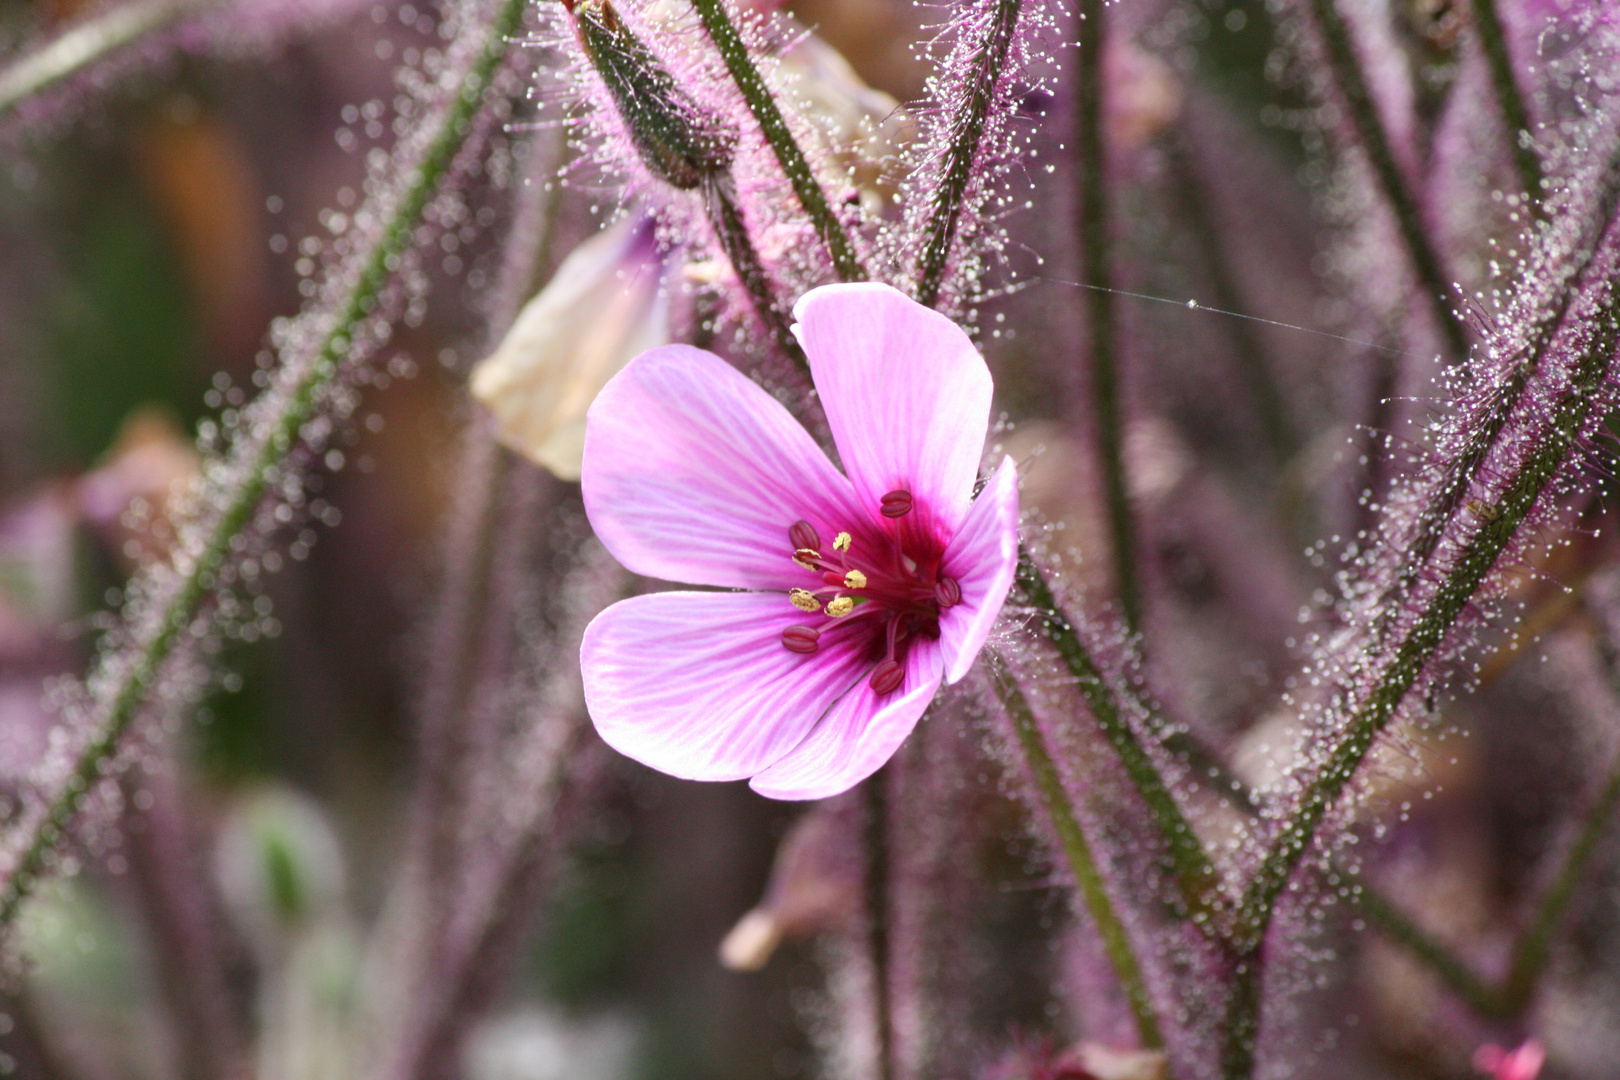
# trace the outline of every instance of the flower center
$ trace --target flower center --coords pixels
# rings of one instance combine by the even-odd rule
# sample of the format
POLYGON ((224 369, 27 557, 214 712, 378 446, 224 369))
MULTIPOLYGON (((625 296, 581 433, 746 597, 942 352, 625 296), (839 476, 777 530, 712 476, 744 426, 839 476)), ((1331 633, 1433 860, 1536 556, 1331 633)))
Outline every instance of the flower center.
POLYGON ((817 582, 789 590, 788 601, 813 619, 782 632, 783 648, 806 655, 818 651, 821 632, 831 620, 858 620, 863 626, 858 639, 873 665, 867 680, 875 693, 883 696, 899 688, 904 679, 906 657, 913 641, 938 639, 940 613, 961 601, 960 584, 940 570, 945 541, 925 524, 925 514, 912 514, 916 506, 910 491, 896 490, 881 497, 878 520, 837 533, 828 546, 811 523, 801 520, 787 530, 794 563, 816 575, 817 582))

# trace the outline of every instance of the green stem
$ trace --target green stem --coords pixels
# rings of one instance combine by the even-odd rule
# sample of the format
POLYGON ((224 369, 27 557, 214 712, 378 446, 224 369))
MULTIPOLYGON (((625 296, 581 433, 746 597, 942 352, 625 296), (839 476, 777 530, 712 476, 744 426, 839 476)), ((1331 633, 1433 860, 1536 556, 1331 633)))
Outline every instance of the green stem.
POLYGON ((1122 420, 1119 399, 1116 318, 1109 252, 1110 244, 1104 109, 1105 82, 1102 69, 1105 43, 1105 3, 1101 0, 1081 0, 1078 27, 1076 140, 1079 184, 1079 228, 1081 244, 1083 293, 1088 310, 1090 334, 1091 385, 1099 453, 1110 525, 1110 544, 1116 591, 1126 629, 1135 634, 1141 629, 1141 598, 1135 564, 1136 532, 1125 475, 1122 420))
POLYGON ((1460 361, 1468 357, 1469 345, 1460 322, 1455 318, 1448 300, 1449 287, 1440 259, 1424 228, 1416 199, 1410 191, 1363 74, 1350 33, 1333 0, 1308 0, 1326 57, 1359 140, 1392 213, 1419 282, 1431 302, 1438 325, 1450 345, 1454 360, 1460 361))
POLYGON ((775 286, 755 247, 744 216, 733 195, 731 175, 705 178, 702 188, 712 227, 739 281, 748 295, 756 314, 764 324, 777 348, 790 359, 806 378, 810 377, 808 361, 791 329, 790 318, 780 302, 775 286))
POLYGON ((224 0, 135 0, 116 7, 73 27, 0 71, 0 117, 32 96, 147 35, 218 4, 224 0))
POLYGON ((188 633, 239 539, 251 524, 284 460, 299 442, 301 429, 319 410, 322 392, 330 385, 348 354, 355 327, 369 317, 412 240, 422 215, 467 136, 528 5, 528 0, 502 0, 456 89, 429 120, 434 129, 396 205, 378 215, 386 219, 378 239, 348 289, 332 328, 327 331, 309 368, 292 387, 256 448, 246 444, 242 458, 248 465, 224 495, 223 503, 202 547, 143 638, 137 639, 129 666, 117 674, 96 733, 79 758, 64 787, 35 828, 16 867, 0 889, 0 928, 9 925, 45 870, 48 858, 71 824, 97 779, 102 775, 177 644, 188 633))
MULTIPOLYGON (((1524 462, 1487 520, 1467 544, 1409 632, 1377 674, 1371 689, 1351 713, 1337 742, 1328 752, 1326 764, 1306 786, 1301 802, 1279 830, 1246 889, 1238 911, 1232 949, 1256 968, 1276 901, 1313 842, 1320 825, 1391 718, 1550 483, 1564 467, 1593 406, 1594 393, 1608 373, 1620 331, 1620 298, 1612 290, 1592 319, 1593 332, 1576 367, 1570 388, 1558 401, 1529 458, 1524 462)), ((1228 1039, 1252 1038, 1259 1018, 1229 1014, 1228 1039)), ((1236 1061, 1241 1048, 1230 1046, 1236 1061)))
POLYGON ((1217 870, 1131 726, 1068 618, 1064 615, 1042 571, 1026 551, 1021 553, 1016 582, 1024 600, 1038 612, 1038 631, 1054 646, 1073 677, 1088 707, 1152 815, 1158 830, 1169 845, 1170 857, 1188 914, 1200 927, 1207 925, 1220 905, 1220 880, 1217 870))
POLYGON ((894 1070, 889 934, 889 813, 886 786, 891 770, 885 768, 861 785, 865 804, 864 837, 864 895, 868 926, 868 947, 872 965, 873 1020, 876 1031, 877 1072, 879 1080, 893 1080, 894 1070))
POLYGON ((1367 882, 1360 882, 1357 889, 1359 907, 1390 937, 1424 963, 1457 993, 1469 1007, 1482 1017, 1493 1018, 1501 1015, 1501 996, 1497 989, 1477 975, 1444 945, 1429 935, 1391 901, 1367 882))
POLYGON ((808 162, 786 123, 770 90, 750 57, 747 46, 726 13, 722 0, 691 0, 698 14, 787 177, 801 205, 827 248, 840 279, 844 281, 865 280, 867 276, 841 223, 834 214, 808 162))
POLYGON ((1472 0, 1475 27, 1490 70, 1493 87, 1510 142, 1510 147, 1520 184, 1538 217, 1542 214, 1541 191, 1543 168, 1540 157, 1530 140, 1531 121, 1516 79, 1504 29, 1494 0, 1472 0))
POLYGON ((1139 962, 1131 946, 1125 927, 1114 909, 1081 826, 1069 800, 1056 765, 1028 701, 1000 662, 993 666, 995 684, 1029 766, 1032 778, 1049 814, 1053 828, 1116 975, 1128 999, 1143 1046, 1154 1050, 1163 1046, 1163 1038, 1139 962))
POLYGON ((946 154, 931 213, 923 229, 923 252, 918 272, 917 299, 930 308, 938 303, 948 259, 954 242, 974 168, 996 96, 996 89, 1008 57, 1023 0, 997 0, 983 44, 979 47, 972 76, 961 100, 962 104, 946 154))

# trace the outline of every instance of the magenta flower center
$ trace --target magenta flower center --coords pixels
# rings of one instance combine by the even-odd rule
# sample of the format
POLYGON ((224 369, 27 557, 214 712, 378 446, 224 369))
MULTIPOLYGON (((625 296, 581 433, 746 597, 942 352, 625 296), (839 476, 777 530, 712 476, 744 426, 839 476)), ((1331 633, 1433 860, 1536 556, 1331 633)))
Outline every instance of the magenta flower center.
POLYGON ((833 619, 858 622, 857 646, 873 664, 868 680, 875 694, 889 694, 904 682, 906 657, 914 641, 938 639, 940 613, 961 601, 959 582, 940 571, 946 540, 927 524, 928 514, 912 513, 916 506, 910 491, 896 490, 881 497, 879 512, 883 520, 836 534, 828 546, 810 523, 800 520, 787 531, 793 562, 817 575, 820 584, 791 589, 788 599, 811 619, 782 631, 783 648, 806 655, 818 651, 821 633, 833 619))

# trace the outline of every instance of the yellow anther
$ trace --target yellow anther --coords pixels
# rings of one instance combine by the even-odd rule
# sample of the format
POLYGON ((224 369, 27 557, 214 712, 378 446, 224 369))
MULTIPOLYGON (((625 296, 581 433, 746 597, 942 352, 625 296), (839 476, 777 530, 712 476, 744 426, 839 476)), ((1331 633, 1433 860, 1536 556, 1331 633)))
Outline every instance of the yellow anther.
POLYGON ((867 583, 867 578, 865 574, 860 571, 855 569, 850 569, 846 574, 844 580, 844 585, 849 588, 858 589, 866 587, 867 583))
POLYGON ((843 552, 850 550, 852 542, 852 536, 847 532, 839 532, 836 536, 833 542, 833 546, 836 551, 843 552))
POLYGON ((811 549, 797 549, 792 560, 805 569, 812 571, 817 570, 816 561, 821 558, 820 553, 811 549))
POLYGON ((853 598, 846 596, 837 596, 827 604, 826 613, 835 618, 842 617, 850 613, 855 608, 855 602, 853 598))
POLYGON ((788 594, 790 602, 797 608, 806 612, 818 612, 821 608, 820 602, 809 591, 799 588, 792 588, 788 594))

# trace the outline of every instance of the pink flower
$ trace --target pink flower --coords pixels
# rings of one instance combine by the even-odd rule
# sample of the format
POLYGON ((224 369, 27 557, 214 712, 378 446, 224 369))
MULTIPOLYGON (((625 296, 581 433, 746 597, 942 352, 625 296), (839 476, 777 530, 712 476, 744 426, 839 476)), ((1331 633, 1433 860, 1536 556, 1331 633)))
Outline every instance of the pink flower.
POLYGON ((797 302, 794 330, 806 353, 847 478, 778 402, 717 356, 676 344, 640 354, 602 390, 588 414, 582 482, 585 507, 597 535, 618 560, 637 574, 744 592, 663 592, 611 605, 588 626, 581 649, 586 702, 599 734, 620 752, 675 777, 720 781, 750 778, 755 791, 779 799, 814 799, 842 792, 879 769, 912 730, 942 681, 956 681, 970 669, 1010 588, 1017 556, 1018 500, 1013 462, 1006 458, 975 501, 973 488, 987 430, 992 387, 987 367, 961 328, 884 284, 863 283, 818 287, 797 302))
POLYGON ((1537 1080, 1545 1061, 1546 1051, 1540 1041, 1532 1037, 1515 1050, 1507 1051, 1494 1044, 1486 1044, 1479 1047, 1473 1057, 1473 1063, 1478 1071, 1489 1075, 1495 1080, 1537 1080))

